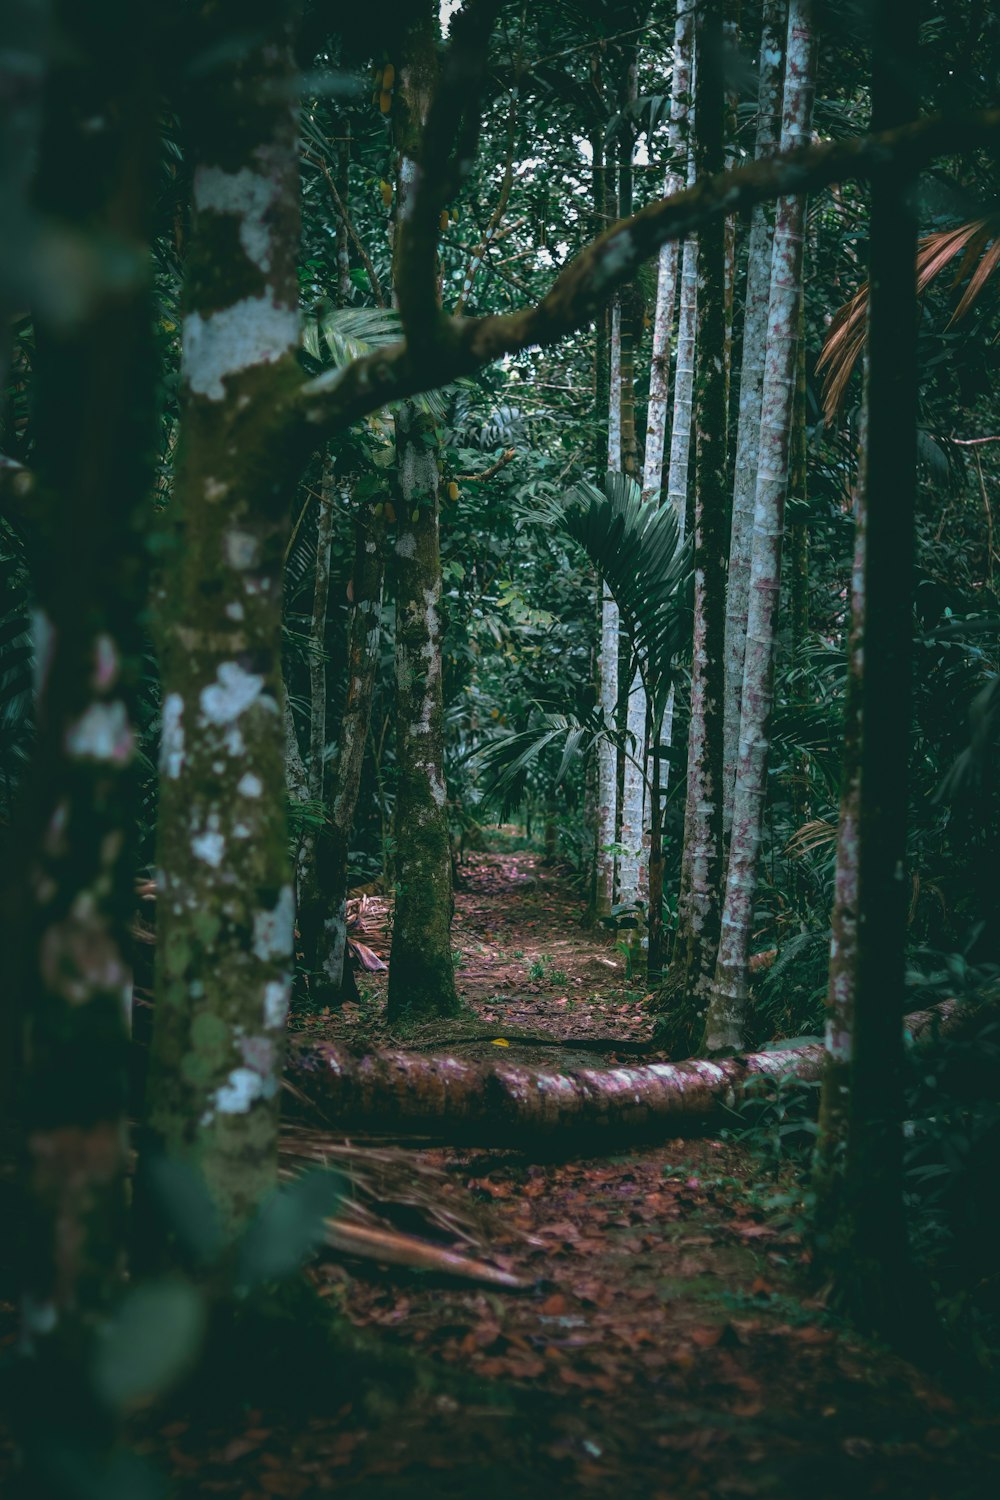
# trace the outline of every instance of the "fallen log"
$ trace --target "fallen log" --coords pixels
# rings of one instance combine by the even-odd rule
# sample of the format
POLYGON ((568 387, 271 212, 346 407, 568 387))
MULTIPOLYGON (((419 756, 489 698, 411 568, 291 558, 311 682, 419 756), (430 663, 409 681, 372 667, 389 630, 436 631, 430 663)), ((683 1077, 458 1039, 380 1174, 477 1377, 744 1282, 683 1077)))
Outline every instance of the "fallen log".
MULTIPOLYGON (((359 1053, 324 1042, 293 1046, 288 1066, 293 1095, 313 1106, 340 1131, 384 1135, 418 1135, 471 1144, 503 1145, 527 1138, 533 1142, 568 1130, 589 1135, 658 1136, 713 1124, 726 1109, 735 1109, 754 1080, 793 1076, 804 1082, 819 1080, 825 1055, 822 1043, 721 1059, 568 1070, 438 1054, 415 1053, 399 1050, 359 1053)), ((975 1013, 953 1000, 906 1017, 903 1023, 909 1040, 918 1045, 963 1026, 975 1013)))

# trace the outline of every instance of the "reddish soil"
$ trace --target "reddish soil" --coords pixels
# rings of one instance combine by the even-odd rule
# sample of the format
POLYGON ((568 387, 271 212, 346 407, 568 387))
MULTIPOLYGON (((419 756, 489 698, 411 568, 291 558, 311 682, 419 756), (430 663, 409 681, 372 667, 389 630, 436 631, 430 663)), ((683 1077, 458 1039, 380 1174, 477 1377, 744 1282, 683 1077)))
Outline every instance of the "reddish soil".
MULTIPOLYGON (((213 1431, 191 1413, 149 1440, 185 1495, 284 1496, 483 1496, 604 1495, 651 1500, 713 1500, 717 1496, 974 1500, 1000 1491, 1000 1419, 948 1394, 908 1365, 839 1325, 812 1293, 802 1239, 803 1207, 764 1173, 748 1151, 728 1140, 680 1140, 606 1159, 536 1162, 512 1152, 402 1151, 383 1160, 387 1178, 369 1193, 383 1223, 481 1256, 527 1280, 527 1290, 512 1292, 328 1256, 310 1272, 322 1299, 383 1348, 417 1360, 417 1389, 390 1395, 376 1370, 323 1411, 322 1392, 293 1415, 260 1409, 213 1431)), ((472 856, 465 868, 454 927, 459 992, 496 1035, 478 1048, 516 1032, 568 1041, 596 1038, 645 1040, 652 1025, 611 938, 583 929, 567 883, 529 853, 472 856), (532 979, 531 966, 543 959, 546 976, 532 979)), ((365 975, 362 1005, 301 1022, 325 1034, 384 1041, 390 1036, 380 1012, 385 977, 365 975)), ((362 939, 386 955, 386 934, 375 924, 362 939)))
MULTIPOLYGON (((229 1365, 163 1412, 141 1416, 132 1435, 135 1448, 164 1476, 171 1496, 292 1497, 457 1497, 614 1496, 616 1500, 710 1500, 728 1496, 780 1500, 894 1497, 909 1500, 981 1500, 1000 1492, 1000 1418, 967 1393, 959 1397, 837 1322, 814 1293, 801 1233, 806 1215, 790 1181, 776 1181, 744 1147, 728 1139, 687 1139, 604 1158, 537 1161, 527 1153, 387 1148, 346 1157, 353 1216, 483 1260, 524 1280, 520 1292, 326 1253, 307 1272, 320 1301, 309 1304, 314 1341, 255 1333, 242 1347, 220 1338, 229 1365), (337 1329, 332 1350, 323 1321, 327 1308, 337 1329)), ((575 1041, 647 1039, 652 1023, 610 937, 584 930, 565 880, 528 853, 471 857, 457 901, 455 940, 459 991, 488 1029, 470 1044, 487 1048, 515 1033, 575 1041), (545 978, 531 978, 531 965, 545 959, 545 978)), ((362 975, 363 1003, 297 1023, 320 1034, 384 1041, 390 1036, 380 1011, 385 975, 362 975)), ((288 1134, 289 1158, 332 1155, 339 1143, 317 1130, 288 1134)), ((374 923, 362 939, 384 954, 387 934, 374 923)))

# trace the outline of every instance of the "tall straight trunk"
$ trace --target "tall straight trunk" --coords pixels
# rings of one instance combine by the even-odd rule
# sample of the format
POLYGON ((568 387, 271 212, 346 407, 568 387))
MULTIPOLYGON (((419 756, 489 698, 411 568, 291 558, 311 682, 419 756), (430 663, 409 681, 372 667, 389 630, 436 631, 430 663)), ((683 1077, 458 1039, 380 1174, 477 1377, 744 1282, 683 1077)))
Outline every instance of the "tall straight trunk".
POLYGON ((158 106, 148 11, 112 5, 94 9, 58 0, 49 21, 61 41, 44 73, 40 52, 22 76, 43 84, 44 123, 35 184, 35 206, 49 243, 75 247, 76 263, 67 267, 57 295, 39 281, 34 305, 37 371, 33 435, 38 529, 26 546, 34 587, 38 684, 32 765, 3 877, 3 1005, 11 1020, 3 1039, 16 1055, 9 1120, 19 1126, 19 1213, 6 1229, 18 1263, 23 1350, 31 1356, 26 1421, 20 1432, 26 1493, 50 1494, 44 1471, 56 1448, 67 1465, 79 1457, 72 1449, 99 1443, 98 1417, 83 1386, 85 1365, 121 1287, 126 1246, 127 1078, 136 851, 137 742, 147 572, 139 536, 151 487, 156 435, 156 372, 150 287, 151 180, 158 106), (119 46, 133 57, 132 69, 118 67, 119 46))
POLYGON ((308 745, 305 760, 300 758, 291 707, 286 698, 286 773, 291 794, 301 802, 311 804, 311 814, 299 838, 295 857, 296 905, 298 915, 316 896, 319 831, 316 819, 324 799, 326 734, 328 697, 326 641, 331 557, 335 512, 335 487, 332 455, 326 454, 321 479, 316 520, 313 601, 309 626, 308 666, 309 682, 308 709, 308 745))
MULTIPOLYGON (((395 817, 396 885, 387 1013, 393 1021, 458 1012, 451 950, 452 874, 444 764, 444 723, 441 645, 440 475, 438 439, 432 419, 411 402, 398 407, 395 422, 398 495, 395 552, 396 640, 396 748, 398 769, 395 817)), ((397 295, 400 245, 414 187, 419 177, 416 154, 436 77, 437 9, 424 0, 407 18, 394 119, 398 153, 396 263, 397 295)))
MULTIPOLYGON (((654 319, 642 491, 645 502, 660 505, 663 491, 663 470, 670 383, 670 353, 678 285, 679 247, 674 240, 661 248, 658 265, 657 295, 654 319)), ((658 971, 661 958, 663 873, 662 852, 662 809, 659 790, 662 769, 657 748, 661 725, 648 725, 647 790, 644 800, 642 844, 648 860, 649 968, 658 971)), ((686 155, 685 133, 691 85, 693 19, 688 0, 678 0, 674 42, 670 125, 668 135, 668 164, 663 187, 664 198, 675 195, 684 185, 684 175, 677 169, 686 155)), ((640 893, 644 888, 640 863, 640 893)))
POLYGON ((156 1005, 150 1060, 146 1165, 160 1152, 201 1175, 215 1199, 223 1234, 234 1237, 276 1185, 279 1091, 292 972, 294 899, 286 833, 281 699, 281 572, 288 531, 287 475, 301 471, 301 456, 290 440, 284 402, 299 385, 297 288, 298 152, 291 23, 279 13, 239 49, 220 45, 245 28, 245 9, 235 0, 222 0, 201 12, 201 45, 218 48, 214 68, 190 74, 180 110, 193 164, 193 214, 183 296, 180 444, 175 490, 168 512, 170 566, 157 605, 163 691, 158 853, 160 891, 156 956, 156 1005))
POLYGON ((396 638, 396 744, 398 768, 395 828, 397 871, 387 1011, 391 1020, 457 1013, 459 1005, 455 988, 450 935, 452 910, 451 855, 443 764, 444 733, 441 658, 441 573, 439 531, 439 462, 432 420, 408 402, 397 410, 395 426, 399 489, 397 534, 395 550, 396 638))
MULTIPOLYGON (((863 479, 866 508, 863 574, 864 617, 860 681, 860 742, 856 837, 857 903, 852 1015, 832 1016, 819 1159, 826 1169, 817 1173, 821 1217, 816 1249, 820 1266, 833 1280, 840 1298, 862 1324, 897 1342, 913 1343, 921 1332, 909 1269, 902 1189, 902 1015, 908 888, 906 869, 907 774, 911 711, 913 566, 916 472, 917 364, 915 271, 916 231, 911 182, 897 170, 873 177, 869 260, 868 427, 863 479), (830 1140, 831 1126, 839 1118, 841 1138, 830 1140), (833 1093, 843 1102, 830 1108, 833 1093)), ((916 114, 917 14, 904 0, 881 0, 874 7, 873 128, 883 130, 916 114)))
MULTIPOLYGON (((725 651, 724 829, 727 834, 732 822, 750 583, 750 568, 772 259, 772 234, 767 207, 758 204, 752 212, 748 246, 742 359, 729 559, 725 651)), ((788 0, 765 0, 759 55, 758 105, 755 159, 762 160, 773 154, 781 132, 782 86, 788 0)))
POLYGON ((360 509, 355 524, 355 555, 352 576, 353 603, 349 636, 345 698, 339 727, 337 755, 330 780, 328 820, 318 844, 315 897, 299 911, 299 940, 313 999, 321 1004, 337 1004, 342 996, 346 947, 346 906, 349 876, 349 853, 371 720, 381 637, 381 613, 385 564, 385 519, 368 503, 360 509))
MULTIPOLYGON (((709 1053, 738 1048, 742 1043, 748 992, 748 965, 765 796, 772 706, 776 616, 779 601, 784 509, 788 485, 790 440, 795 403, 802 296, 804 197, 779 198, 776 212, 760 426, 745 657, 732 830, 714 991, 706 1023, 704 1046, 709 1053)), ((815 43, 809 20, 809 0, 792 0, 789 8, 781 149, 790 150, 808 140, 813 112, 815 43)))
MULTIPOLYGON (((629 682, 629 650, 624 640, 620 641, 620 687, 628 683, 623 714, 626 743, 621 769, 621 802, 618 841, 621 846, 617 882, 617 900, 622 903, 635 903, 639 895, 645 779, 642 769, 646 737, 646 699, 641 677, 637 669, 629 682)), ((641 338, 643 315, 642 297, 634 283, 622 293, 621 354, 621 391, 622 419, 621 472, 638 479, 639 464, 635 412, 636 351, 641 338)), ((621 218, 633 213, 633 140, 631 136, 621 148, 618 213, 621 218)), ((630 108, 637 98, 637 51, 633 42, 628 50, 623 107, 630 108)))
MULTIPOLYGON (((694 511, 694 568, 695 576, 690 729, 677 941, 666 990, 676 997, 677 1042, 689 1044, 707 1007, 719 939, 721 863, 722 681, 725 587, 727 441, 725 368, 721 356, 725 335, 725 221, 702 230, 698 244, 697 362, 694 401, 696 472, 694 511)), ((697 37, 695 163, 698 179, 722 170, 725 102, 722 67, 722 0, 707 0, 700 13, 697 37)))
MULTIPOLYGON (((598 916, 608 915, 614 902, 616 865, 613 847, 616 842, 618 797, 617 756, 613 745, 603 738, 599 743, 596 911, 598 916)), ((612 726, 616 723, 618 706, 619 612, 610 590, 602 584, 600 661, 600 705, 606 725, 612 726)), ((621 470, 621 302, 617 297, 612 306, 609 372, 608 468, 612 473, 621 470)))

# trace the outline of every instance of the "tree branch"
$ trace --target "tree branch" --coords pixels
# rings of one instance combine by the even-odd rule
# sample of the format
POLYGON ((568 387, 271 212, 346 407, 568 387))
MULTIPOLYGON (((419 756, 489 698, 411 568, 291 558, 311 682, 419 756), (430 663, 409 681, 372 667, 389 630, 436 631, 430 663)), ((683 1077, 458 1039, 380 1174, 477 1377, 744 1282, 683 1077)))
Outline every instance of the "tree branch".
POLYGON ((438 306, 436 265, 440 215, 474 160, 479 128, 480 104, 492 24, 500 0, 474 0, 454 18, 450 41, 420 139, 414 179, 405 199, 401 201, 396 282, 401 319, 408 338, 417 341, 433 335, 435 324, 442 315, 438 306))
POLYGON ((1000 108, 957 116, 936 116, 874 135, 810 146, 708 178, 669 198, 653 202, 632 217, 611 226, 565 267, 539 304, 509 315, 466 319, 442 317, 412 351, 403 341, 304 383, 295 398, 298 414, 314 433, 335 431, 388 403, 438 387, 476 371, 500 356, 554 343, 590 321, 611 297, 664 242, 696 231, 715 220, 787 194, 811 192, 849 179, 863 179, 890 166, 912 173, 936 156, 966 150, 1000 131, 1000 108))

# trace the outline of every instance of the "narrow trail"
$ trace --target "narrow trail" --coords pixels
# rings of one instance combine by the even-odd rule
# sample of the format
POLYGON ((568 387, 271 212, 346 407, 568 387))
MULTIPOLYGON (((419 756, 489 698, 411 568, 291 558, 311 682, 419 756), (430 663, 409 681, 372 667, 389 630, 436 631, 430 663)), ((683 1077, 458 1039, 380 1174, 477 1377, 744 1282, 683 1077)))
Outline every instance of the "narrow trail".
MULTIPOLYGON (((491 1259, 529 1279, 531 1290, 514 1294, 327 1257, 312 1272, 318 1291, 358 1329, 424 1362, 419 1393, 391 1400, 360 1387, 328 1414, 248 1412, 244 1430, 209 1432, 198 1422, 171 1428, 171 1465, 181 1493, 308 1497, 334 1491, 351 1497, 609 1495, 647 1500, 710 1500, 717 1496, 787 1497, 904 1496, 911 1500, 977 1500, 1000 1489, 1000 1422, 952 1399, 911 1367, 839 1325, 811 1295, 800 1205, 771 1203, 781 1189, 740 1145, 714 1138, 677 1140, 612 1157, 540 1162, 510 1151, 420 1150, 401 1160, 415 1187, 397 1207, 402 1229, 418 1195, 417 1178, 426 1169, 445 1211, 476 1220, 491 1259)), ((528 853, 476 855, 465 868, 454 924, 461 996, 502 1042, 506 1030, 573 1038, 642 1039, 650 1022, 610 940, 578 927, 579 908, 559 878, 528 853)), ((328 1035, 384 1040, 379 975, 358 1005, 310 1023, 328 1035)), ((384 953, 387 934, 374 926, 363 939, 384 953)))

